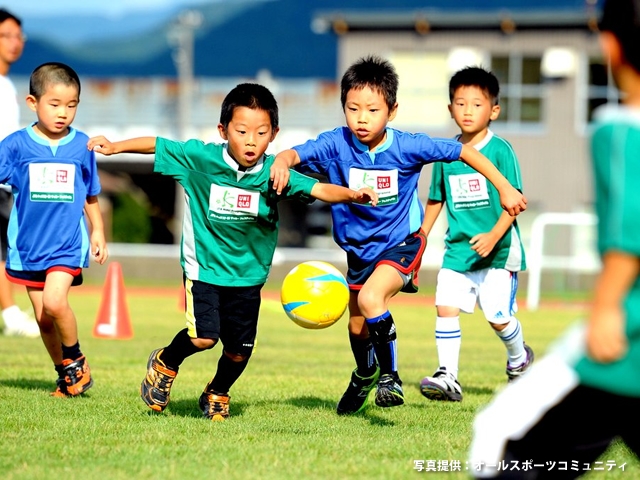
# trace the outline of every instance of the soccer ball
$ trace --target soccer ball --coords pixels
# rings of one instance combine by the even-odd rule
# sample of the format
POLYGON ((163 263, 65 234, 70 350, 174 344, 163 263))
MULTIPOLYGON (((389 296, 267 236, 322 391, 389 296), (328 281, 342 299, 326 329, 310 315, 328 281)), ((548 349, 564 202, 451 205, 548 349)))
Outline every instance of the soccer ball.
POLYGON ((342 317, 347 307, 349 299, 349 291, 347 283, 341 272, 331 264, 320 261, 309 261, 300 264, 293 268, 286 276, 281 287, 281 300, 284 310, 290 319, 299 326, 310 329, 322 329, 331 326, 342 317))

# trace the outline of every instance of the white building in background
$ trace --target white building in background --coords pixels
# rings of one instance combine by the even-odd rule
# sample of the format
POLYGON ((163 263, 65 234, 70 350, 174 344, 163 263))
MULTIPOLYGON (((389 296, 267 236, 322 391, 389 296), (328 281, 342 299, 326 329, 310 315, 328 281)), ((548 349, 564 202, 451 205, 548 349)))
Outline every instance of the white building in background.
MULTIPOLYGON (((218 142, 217 126, 221 102, 228 91, 240 82, 255 81, 267 84, 273 91, 280 105, 281 131, 271 148, 272 152, 297 144, 344 123, 339 97, 339 75, 357 58, 370 54, 378 54, 392 61, 400 74, 399 113, 392 127, 447 137, 457 132, 447 110, 449 77, 454 70, 468 64, 480 64, 492 70, 501 80, 501 117, 491 128, 511 142, 520 160, 529 209, 520 219, 525 238, 536 213, 588 211, 592 202, 587 137, 594 107, 619 99, 600 53, 596 28, 596 0, 585 0, 584 8, 545 12, 540 9, 508 12, 500 8, 478 11, 444 9, 400 10, 393 14, 378 12, 366 6, 326 11, 318 7, 310 26, 318 35, 336 35, 338 40, 338 70, 335 81, 320 81, 313 79, 285 80, 274 77, 264 69, 253 78, 195 78, 193 84, 190 125, 184 136, 218 142)), ((177 124, 179 88, 177 80, 159 77, 137 78, 83 79, 82 99, 75 125, 90 134, 103 134, 114 139, 143 135, 159 135, 177 139, 181 135, 177 124)), ((575 242, 566 240, 573 235, 581 237, 583 233, 569 228, 552 234, 550 244, 564 254, 569 254, 575 242)), ((99 159, 101 166, 110 171, 137 169, 138 173, 150 170, 147 162, 116 162, 99 159)), ((426 265, 437 265, 441 254, 439 236, 433 236, 426 259, 426 265)), ((430 177, 430 167, 425 167, 419 191, 425 199, 430 177)), ((328 235, 311 235, 310 244, 331 245, 328 235)), ((313 224, 328 223, 325 213, 312 210, 313 224)), ((26 95, 27 78, 14 78, 21 95, 26 95)), ((33 114, 25 108, 21 115, 26 124, 33 114)))

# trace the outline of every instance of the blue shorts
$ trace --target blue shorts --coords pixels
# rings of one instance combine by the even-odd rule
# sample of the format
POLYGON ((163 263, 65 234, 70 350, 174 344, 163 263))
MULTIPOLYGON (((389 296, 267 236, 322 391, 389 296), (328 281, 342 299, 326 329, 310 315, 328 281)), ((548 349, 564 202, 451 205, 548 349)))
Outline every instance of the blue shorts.
POLYGON ((205 282, 185 279, 187 329, 190 338, 199 338, 220 339, 226 351, 233 354, 248 356, 253 352, 257 331, 257 326, 261 301, 261 290, 263 285, 244 287, 229 287, 213 285, 205 282))
POLYGON ((42 271, 20 271, 8 269, 5 270, 7 278, 13 283, 24 285, 28 287, 40 288, 44 288, 47 275, 51 272, 56 271, 62 271, 68 273, 74 277, 71 286, 78 286, 83 283, 82 268, 63 266, 53 266, 46 270, 42 271))
POLYGON ((368 263, 363 262, 353 258, 348 260, 347 282, 349 286, 350 290, 360 290, 368 279, 379 265, 385 264, 394 267, 399 273, 404 280, 404 286, 401 291, 407 293, 416 293, 418 290, 418 276, 421 264, 421 259, 427 244, 427 239, 422 230, 408 236, 401 244, 386 251, 373 261, 368 263))

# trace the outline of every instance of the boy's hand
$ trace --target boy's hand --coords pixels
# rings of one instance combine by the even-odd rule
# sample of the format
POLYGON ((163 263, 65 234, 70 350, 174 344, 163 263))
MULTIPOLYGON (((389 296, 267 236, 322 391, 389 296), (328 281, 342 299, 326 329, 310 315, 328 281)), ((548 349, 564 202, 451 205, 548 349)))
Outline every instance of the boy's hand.
POLYGON ((377 193, 370 188, 362 188, 357 191, 354 191, 352 198, 352 202, 355 203, 364 204, 371 203, 371 205, 375 207, 378 202, 378 197, 377 193))
POLYGON ((512 216, 516 216, 525 210, 526 210, 527 202, 526 197, 511 185, 508 185, 506 189, 500 192, 500 200, 502 208, 508 212, 512 216))
POLYGON ((490 232, 488 233, 481 233, 476 235, 470 239, 471 249, 475 251, 480 257, 486 258, 492 251, 496 244, 498 239, 490 232))
POLYGON ((587 335, 586 339, 588 355, 595 361, 603 363, 609 363, 620 359, 626 352, 628 347, 626 337, 624 331, 624 315, 621 308, 601 308, 595 307, 592 312, 587 328, 587 335))
POLYGON ((101 265, 105 263, 108 258, 108 252, 104 235, 101 232, 95 231, 91 233, 91 254, 93 257, 94 261, 101 265))
POLYGON ((270 178, 273 183, 273 188, 277 193, 279 195, 289 182, 290 174, 289 168, 286 161, 276 156, 276 157, 270 169, 270 178))
POLYGON ((116 153, 111 142, 107 138, 103 136, 97 136, 89 139, 87 146, 88 150, 97 152, 108 156, 116 153))

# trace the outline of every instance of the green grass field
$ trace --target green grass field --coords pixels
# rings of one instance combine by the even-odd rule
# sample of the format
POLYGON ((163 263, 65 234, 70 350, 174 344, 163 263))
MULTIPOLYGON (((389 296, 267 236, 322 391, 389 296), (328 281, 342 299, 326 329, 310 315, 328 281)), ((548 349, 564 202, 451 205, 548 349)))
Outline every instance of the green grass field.
MULTIPOLYGON (((137 396, 150 350, 167 344, 184 323, 179 307, 179 289, 162 287, 156 292, 129 287, 126 298, 135 336, 130 340, 96 339, 91 334, 101 300, 99 288, 81 287, 72 291, 71 302, 79 320, 81 345, 92 367, 95 385, 84 397, 66 399, 51 398, 48 393, 54 388, 55 372, 40 340, 0 337, 0 351, 3 364, 0 373, 0 471, 4 479, 84 478, 89 479, 215 478, 236 479, 342 479, 469 478, 465 463, 474 413, 505 383, 503 347, 479 313, 462 317, 463 336, 460 377, 465 396, 462 403, 427 402, 419 393, 419 381, 437 367, 433 328, 434 306, 427 296, 415 296, 419 301, 406 302, 401 295, 391 306, 398 328, 400 372, 405 385, 406 405, 384 410, 372 404, 364 414, 347 418, 335 415, 335 404, 346 387, 353 366, 346 331, 346 317, 326 331, 306 331, 287 319, 276 300, 264 300, 257 349, 247 369, 231 391, 231 419, 218 424, 204 420, 196 402, 215 370, 221 347, 187 358, 175 382, 169 407, 163 414, 153 413, 137 396), (417 472, 414 467, 417 460, 460 461, 462 472, 417 472)), ((556 306, 520 313, 527 341, 540 356, 550 341, 571 322, 585 314, 580 307, 556 306)), ((589 474, 586 478, 640 478, 640 464, 622 445, 615 445, 602 459, 627 464, 626 470, 589 474)), ((27 306, 26 297, 20 297, 20 304, 27 306)))

